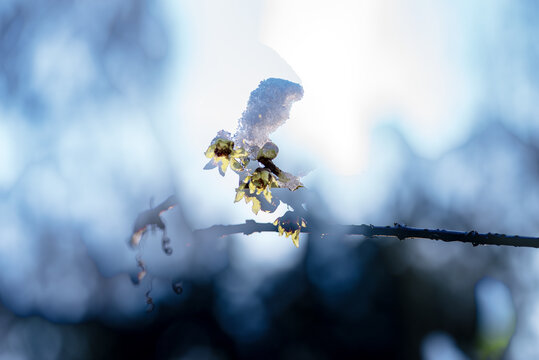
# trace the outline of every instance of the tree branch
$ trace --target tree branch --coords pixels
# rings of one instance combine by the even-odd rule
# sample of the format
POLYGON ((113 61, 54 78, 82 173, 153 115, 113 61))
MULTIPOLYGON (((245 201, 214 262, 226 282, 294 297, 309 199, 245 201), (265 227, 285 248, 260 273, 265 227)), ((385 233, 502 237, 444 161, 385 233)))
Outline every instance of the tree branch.
MULTIPOLYGON (((401 240, 409 238, 418 238, 435 240, 439 240, 447 242, 459 242, 470 243, 475 246, 480 245, 502 245, 507 246, 539 248, 539 238, 535 237, 511 236, 495 233, 479 233, 475 231, 464 232, 439 229, 425 229, 409 227, 405 225, 396 224, 393 226, 376 226, 363 224, 361 225, 329 225, 326 227, 320 227, 323 234, 330 234, 359 235, 371 238, 378 237, 395 237, 401 240)), ((202 237, 211 236, 219 237, 223 236, 242 233, 247 235, 257 232, 278 232, 278 227, 270 223, 258 223, 249 219, 245 224, 225 225, 216 225, 203 229, 195 230, 193 235, 202 237)), ((301 229, 301 233, 313 233, 313 228, 309 226, 301 229)))
POLYGON ((269 170, 278 177, 281 175, 282 171, 274 164, 272 160, 267 158, 262 157, 257 159, 262 165, 269 170))
POLYGON ((162 213, 172 208, 178 204, 176 197, 172 195, 155 207, 142 212, 136 218, 130 242, 131 246, 137 246, 149 226, 156 227, 160 229, 165 232, 166 227, 164 223, 161 218, 162 213))
MULTIPOLYGON (((328 225, 316 226, 316 233, 327 234, 359 235, 371 238, 378 237, 395 237, 401 240, 409 238, 418 238, 444 241, 449 242, 459 242, 470 243, 475 246, 480 245, 499 245, 521 247, 539 248, 539 237, 512 236, 498 233, 479 233, 475 231, 464 232, 438 229, 415 228, 399 224, 393 226, 355 225, 328 225)), ((157 206, 141 213, 136 219, 131 240, 131 245, 136 246, 149 226, 156 226, 165 233, 166 229, 165 225, 161 218, 162 213, 177 205, 177 198, 171 196, 157 206)), ((252 220, 247 220, 244 224, 224 225, 214 225, 208 228, 195 230, 193 234, 197 237, 220 237, 240 233, 248 235, 257 232, 278 232, 278 227, 270 223, 258 223, 252 220)), ((315 229, 307 223, 307 227, 301 229, 301 233, 313 233, 315 229)))

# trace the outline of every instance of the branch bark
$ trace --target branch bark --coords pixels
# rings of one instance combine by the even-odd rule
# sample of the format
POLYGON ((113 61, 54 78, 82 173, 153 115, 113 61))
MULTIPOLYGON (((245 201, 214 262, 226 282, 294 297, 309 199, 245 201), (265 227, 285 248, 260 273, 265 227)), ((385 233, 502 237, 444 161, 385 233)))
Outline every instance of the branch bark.
MULTIPOLYGON (((326 227, 319 227, 323 231, 317 230, 317 233, 329 234, 360 235, 370 238, 383 237, 395 237, 401 240, 409 238, 418 238, 434 240, 439 240, 447 242, 460 242, 469 243, 474 246, 483 245, 497 245, 523 247, 539 248, 539 237, 512 236, 498 233, 479 233, 475 231, 464 232, 438 229, 426 229, 409 227, 405 225, 397 224, 393 226, 378 226, 363 224, 361 225, 329 225, 326 227)), ((216 225, 203 229, 195 230, 193 235, 204 237, 209 236, 213 236, 217 237, 240 233, 248 235, 257 232, 278 232, 277 226, 270 223, 258 223, 249 219, 245 224, 225 225, 216 225)), ((306 228, 302 228, 302 233, 312 233, 314 229, 308 225, 306 228)))
MULTIPOLYGON (((479 233, 475 231, 466 232, 438 229, 415 228, 399 224, 392 226, 377 226, 364 224, 360 225, 318 225, 315 229, 307 224, 306 228, 301 229, 302 233, 334 234, 351 235, 359 235, 371 238, 382 237, 395 237, 401 240, 412 238, 418 238, 451 242, 460 242, 469 243, 475 246, 482 245, 497 245, 521 247, 539 248, 539 237, 531 237, 493 233, 479 233)), ((248 219, 245 223, 230 225, 215 225, 208 228, 195 230, 193 233, 195 237, 220 237, 235 234, 244 234, 248 235, 257 232, 278 232, 278 227, 270 223, 259 223, 248 219)), ((178 204, 175 196, 171 196, 154 208, 142 212, 136 219, 133 231, 131 245, 137 246, 148 226, 155 226, 165 232, 166 228, 161 218, 162 213, 178 204)))

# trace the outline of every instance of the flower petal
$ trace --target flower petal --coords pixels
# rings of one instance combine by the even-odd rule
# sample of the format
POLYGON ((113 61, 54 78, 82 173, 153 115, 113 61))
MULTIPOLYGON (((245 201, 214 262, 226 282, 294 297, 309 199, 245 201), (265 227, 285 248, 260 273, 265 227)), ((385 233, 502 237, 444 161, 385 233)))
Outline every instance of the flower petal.
POLYGON ((211 145, 210 145, 206 151, 205 154, 206 157, 209 158, 213 157, 216 146, 215 144, 211 145))
POLYGON ((300 231, 298 230, 296 230, 292 235, 292 240, 294 245, 298 248, 299 248, 299 235, 300 231))
POLYGON ((234 202, 238 202, 239 201, 244 197, 245 193, 244 191, 238 191, 236 194, 236 196, 234 202))
POLYGON ((244 170, 242 164, 239 162, 234 158, 232 158, 230 163, 230 167, 235 171, 242 171, 244 170))
POLYGON ((248 156, 248 152, 244 149, 242 148, 238 148, 240 149, 233 150, 231 156, 240 158, 241 157, 246 157, 248 156))
POLYGON ((269 189, 267 188, 265 188, 264 191, 264 196, 268 203, 271 203, 272 197, 272 195, 269 189))
POLYGON ((210 161, 205 165, 204 170, 209 170, 215 168, 217 166, 215 161, 214 159, 210 159, 210 161))
POLYGON ((259 200, 257 198, 253 198, 252 203, 253 201, 252 210, 255 215, 259 212, 261 208, 261 204, 259 200))
POLYGON ((222 176, 224 176, 227 168, 229 164, 229 160, 225 158, 223 158, 219 161, 221 161, 221 165, 220 166, 219 171, 222 176))

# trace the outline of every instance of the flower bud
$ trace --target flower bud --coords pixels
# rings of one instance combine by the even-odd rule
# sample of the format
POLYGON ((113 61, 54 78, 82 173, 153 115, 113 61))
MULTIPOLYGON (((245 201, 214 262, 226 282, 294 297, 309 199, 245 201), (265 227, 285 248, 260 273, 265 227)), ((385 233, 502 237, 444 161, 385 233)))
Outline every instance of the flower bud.
POLYGON ((264 145, 259 151, 257 155, 257 159, 264 158, 271 160, 273 160, 278 154, 279 150, 277 146, 277 145, 270 141, 269 141, 264 144, 264 145))

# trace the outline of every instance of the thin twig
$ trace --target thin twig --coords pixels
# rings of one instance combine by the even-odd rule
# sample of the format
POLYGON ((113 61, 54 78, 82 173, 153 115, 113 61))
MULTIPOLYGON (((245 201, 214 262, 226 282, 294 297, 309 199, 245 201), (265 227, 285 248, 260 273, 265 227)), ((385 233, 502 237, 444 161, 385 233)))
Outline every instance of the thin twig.
MULTIPOLYGON (((458 242, 470 243, 475 246, 480 245, 498 245, 539 248, 539 238, 535 237, 513 236, 495 233, 479 233, 475 231, 464 232, 439 229, 425 229, 409 227, 405 225, 396 224, 393 226, 378 226, 362 224, 363 225, 329 225, 326 227, 317 227, 318 233, 329 234, 360 235, 371 238, 376 237, 395 237, 401 240, 409 238, 418 238, 444 241, 449 242, 459 241, 458 242)), ((195 230, 193 234, 197 237, 215 236, 216 237, 242 233, 247 235, 256 232, 278 232, 278 227, 270 223, 258 223, 249 219, 245 224, 225 225, 216 225, 203 229, 195 230)), ((309 233, 313 232, 312 227, 308 226, 301 229, 301 233, 309 233)))
MULTIPOLYGON (((539 248, 539 237, 514 236, 496 233, 479 233, 475 231, 466 232, 437 229, 415 228, 399 224, 392 226, 378 226, 362 224, 363 225, 325 225, 316 227, 316 232, 326 234, 359 235, 367 237, 395 237, 401 240, 409 238, 419 238, 452 242, 457 241, 471 244, 475 246, 480 245, 499 245, 521 247, 539 248)), ((224 225, 215 225, 208 228, 196 230, 192 233, 197 237, 218 237, 240 233, 248 235, 257 232, 278 232, 278 227, 270 223, 258 223, 252 220, 247 220, 244 224, 224 225)), ((154 208, 144 211, 136 218, 132 239, 132 245, 137 245, 148 226, 156 226, 165 232, 165 225, 160 217, 162 213, 176 205, 177 201, 175 196, 171 196, 154 208)), ((308 223, 306 228, 301 229, 301 233, 311 233, 315 230, 308 223)))
POLYGON ((281 175, 282 171, 282 170, 275 165, 271 159, 263 157, 257 159, 263 166, 269 170, 278 177, 281 175))

